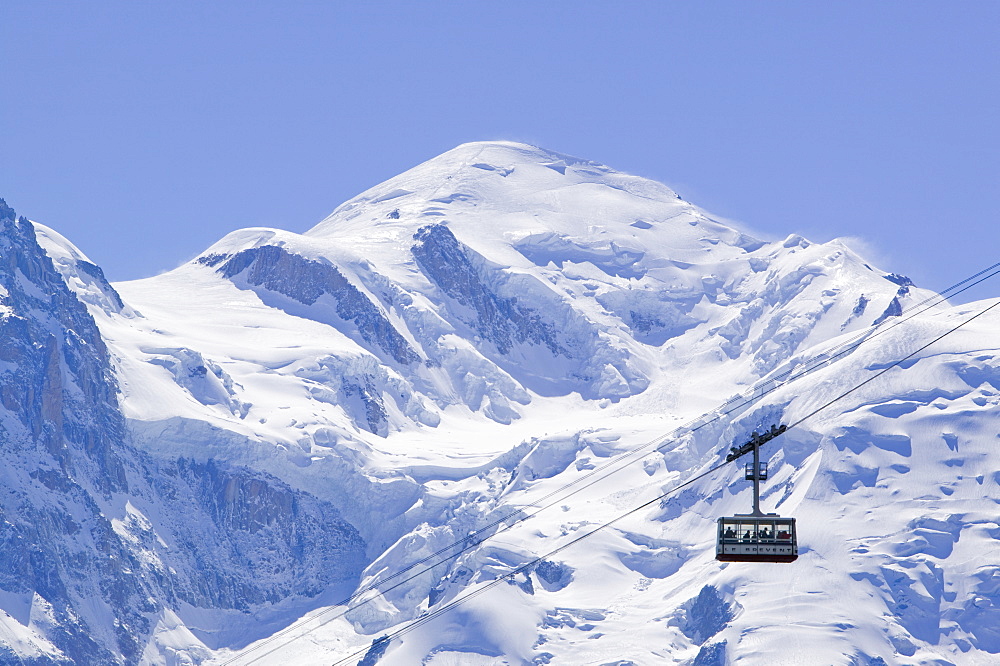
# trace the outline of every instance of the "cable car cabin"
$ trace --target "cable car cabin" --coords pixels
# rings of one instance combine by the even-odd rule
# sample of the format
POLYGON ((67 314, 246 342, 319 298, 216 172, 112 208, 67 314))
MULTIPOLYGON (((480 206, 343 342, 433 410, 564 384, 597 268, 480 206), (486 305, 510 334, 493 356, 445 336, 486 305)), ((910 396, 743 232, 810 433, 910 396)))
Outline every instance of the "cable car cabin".
POLYGON ((718 518, 718 526, 716 560, 728 562, 764 562, 787 563, 797 559, 798 553, 794 518, 781 517, 776 514, 766 515, 742 515, 718 518))

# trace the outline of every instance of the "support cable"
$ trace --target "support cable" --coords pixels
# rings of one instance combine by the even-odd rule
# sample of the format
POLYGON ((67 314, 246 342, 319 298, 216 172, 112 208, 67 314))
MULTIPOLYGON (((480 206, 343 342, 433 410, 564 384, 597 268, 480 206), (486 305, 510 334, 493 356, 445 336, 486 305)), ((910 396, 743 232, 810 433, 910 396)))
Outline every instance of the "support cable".
POLYGON ((793 428, 847 396, 873 381, 912 357, 991 310, 1000 305, 1000 298, 997 301, 930 341, 904 357, 896 361, 850 389, 834 398, 788 426, 789 429, 793 428))

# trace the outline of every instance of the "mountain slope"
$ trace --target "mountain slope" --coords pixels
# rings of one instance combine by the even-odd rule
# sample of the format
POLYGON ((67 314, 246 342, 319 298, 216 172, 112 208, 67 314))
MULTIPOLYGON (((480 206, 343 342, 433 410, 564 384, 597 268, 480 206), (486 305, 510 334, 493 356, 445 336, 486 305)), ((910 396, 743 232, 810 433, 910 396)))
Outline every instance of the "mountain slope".
MULTIPOLYGON (((601 165, 521 144, 488 141, 458 147, 357 196, 303 235, 271 228, 235 231, 174 272, 111 286, 78 249, 47 227, 22 222, 18 235, 34 233, 70 301, 51 310, 82 312, 96 342, 106 346, 99 390, 124 480, 99 501, 124 554, 148 563, 128 570, 154 604, 124 632, 137 648, 101 639, 102 648, 124 663, 325 663, 334 661, 651 499, 722 460, 724 450, 774 422, 793 423, 984 306, 936 307, 895 327, 906 310, 934 295, 898 275, 877 271, 839 241, 816 245, 798 236, 766 243, 720 223, 664 186, 601 165), (338 607, 338 600, 458 541, 472 546, 366 604, 338 607), (633 463, 593 486, 606 465, 635 450, 633 463), (325 618, 269 640, 268 636, 312 612, 325 618), (508 530, 498 520, 538 513, 508 530), (864 343, 826 363, 840 346, 854 340, 864 343), (476 546, 481 530, 503 533, 476 546)), ((713 559, 714 518, 749 508, 748 485, 732 465, 559 553, 448 614, 371 651, 365 663, 747 663, 988 663, 999 653, 995 551, 1000 528, 990 517, 1000 496, 995 472, 996 318, 991 312, 787 432, 764 450, 772 469, 763 504, 800 520, 801 558, 792 565, 721 565, 713 559)), ((2 599, 9 652, 30 656, 21 626, 33 630, 33 658, 69 653, 49 629, 19 621, 14 602, 2 599)), ((114 484, 115 473, 97 466, 92 483, 114 484)), ((25 316, 16 298, 3 296, 7 311, 25 316)), ((70 600, 71 595, 49 591, 42 600, 70 600)), ((24 281, 10 273, 8 294, 24 281)))
MULTIPOLYGON (((224 460, 195 460, 174 454, 151 456, 133 448, 128 423, 120 410, 112 357, 85 302, 100 317, 136 318, 95 266, 56 233, 17 217, 5 204, 0 210, 3 263, 0 267, 2 347, 0 446, 6 459, 0 503, 2 552, 0 663, 137 663, 162 651, 155 638, 159 626, 202 606, 238 617, 251 607, 352 585, 362 566, 363 540, 334 508, 262 472, 224 460)), ((213 646, 233 644, 233 638, 190 621, 185 649, 190 658, 203 658, 213 646)), ((256 617, 254 623, 269 622, 267 613, 256 617)))

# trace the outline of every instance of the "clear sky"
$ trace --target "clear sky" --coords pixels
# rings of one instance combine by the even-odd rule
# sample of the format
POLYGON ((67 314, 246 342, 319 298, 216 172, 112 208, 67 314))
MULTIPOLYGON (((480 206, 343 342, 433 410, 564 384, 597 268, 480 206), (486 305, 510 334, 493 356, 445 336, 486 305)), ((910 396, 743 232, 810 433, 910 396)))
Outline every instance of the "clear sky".
MULTIPOLYGON (((668 183, 686 199, 772 240, 795 232, 820 242, 840 235, 864 239, 873 262, 937 290, 1000 258, 1000 3, 992 2, 463 2, 69 2, 0 1, 0 194, 16 211, 63 232, 117 281, 153 275, 189 259, 231 230, 253 225, 305 231, 343 201, 379 182, 467 140, 512 139, 583 157, 668 183)), ((975 295, 1000 295, 1000 282, 975 295)))

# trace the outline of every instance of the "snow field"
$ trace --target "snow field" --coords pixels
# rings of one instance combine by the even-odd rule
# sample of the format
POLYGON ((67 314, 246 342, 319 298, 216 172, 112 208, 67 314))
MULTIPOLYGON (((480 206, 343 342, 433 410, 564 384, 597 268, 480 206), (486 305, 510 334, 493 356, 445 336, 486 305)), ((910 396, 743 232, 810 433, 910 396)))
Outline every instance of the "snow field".
MULTIPOLYGON (((144 652, 143 663, 328 663, 349 654, 679 485, 724 459, 728 448, 773 423, 794 423, 986 305, 935 308, 892 329, 895 316, 932 295, 898 276, 882 274, 838 241, 816 245, 796 235, 768 244, 719 223, 663 186, 585 161, 514 143, 469 143, 357 196, 305 234, 263 229, 236 231, 175 272, 107 288, 78 268, 85 257, 52 231, 46 247, 70 286, 90 308, 113 355, 125 412, 140 447, 161 459, 218 460, 266 473, 335 507, 364 538, 366 562, 358 590, 509 514, 533 517, 355 609, 338 608, 335 593, 256 606, 244 613, 190 607, 164 612, 144 652), (591 487, 588 474, 741 394, 754 397, 724 419, 706 418, 591 487), (870 342, 792 383, 783 383, 880 320, 885 322, 870 342), (280 267, 262 281, 226 262, 269 246, 280 267), (319 285, 304 279, 303 266, 332 280, 319 285), (303 625, 270 642, 267 638, 298 621, 303 625)), ((1000 647, 996 448, 1000 315, 990 312, 765 446, 771 476, 761 496, 764 509, 798 518, 801 558, 791 565, 724 564, 714 561, 715 518, 751 507, 741 460, 592 536, 390 643, 378 664, 747 664, 994 663, 1000 647)), ((5 625, 25 655, 45 644, 5 625)), ((130 515, 124 503, 118 522, 128 541, 130 515)))

